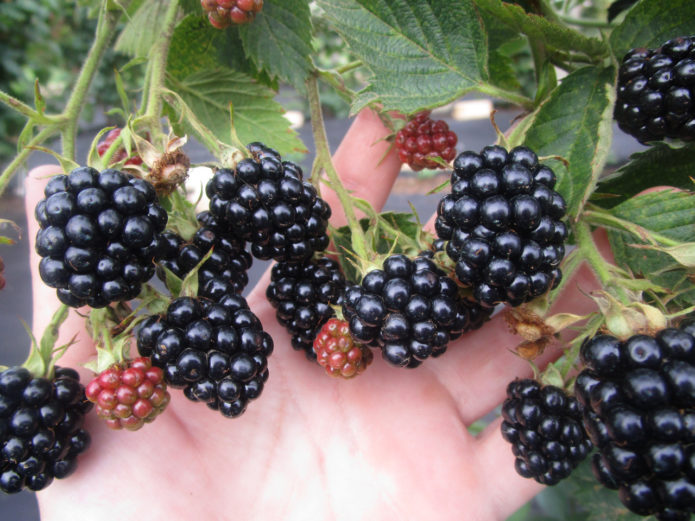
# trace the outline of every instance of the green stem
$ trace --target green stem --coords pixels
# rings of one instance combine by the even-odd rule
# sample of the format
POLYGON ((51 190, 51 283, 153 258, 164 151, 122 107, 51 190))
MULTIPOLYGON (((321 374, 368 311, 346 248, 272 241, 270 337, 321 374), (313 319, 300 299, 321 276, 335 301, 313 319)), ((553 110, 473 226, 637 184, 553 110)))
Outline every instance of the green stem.
POLYGON ((567 285, 571 280, 573 275, 581 265, 584 259, 580 253, 579 249, 574 249, 566 256, 561 265, 562 277, 560 282, 557 287, 550 292, 547 298, 547 309, 549 309, 555 301, 559 295, 561 295, 567 285))
POLYGON ((566 15, 559 15, 560 20, 568 24, 577 26, 582 27, 602 29, 608 28, 612 28, 613 24, 602 20, 592 19, 585 19, 577 18, 566 15))
POLYGON ((315 166, 311 171, 319 174, 322 167, 329 179, 329 187, 334 190, 340 201, 351 232, 351 240, 354 253, 361 259, 367 259, 366 238, 364 233, 355 213, 352 198, 343 185, 333 164, 325 128, 319 97, 317 77, 312 74, 306 83, 309 102, 313 135, 316 149, 315 166))
POLYGON ((582 328, 583 332, 571 344, 572 347, 570 351, 565 354, 565 360, 560 370, 560 372, 565 383, 570 372, 574 367, 579 355, 582 343, 584 338, 588 338, 595 335, 595 333, 602 324, 604 319, 601 314, 595 314, 582 328))
POLYGON ((333 71, 318 70, 318 75, 320 79, 334 89, 343 100, 351 104, 354 99, 355 95, 353 91, 345 86, 343 79, 333 71))
POLYGON ((123 9, 115 10, 108 10, 105 6, 101 8, 94 40, 63 112, 61 116, 65 118, 65 124, 62 130, 62 151, 63 155, 75 161, 75 144, 80 114, 85 104, 86 95, 97 70, 102 57, 115 33, 115 28, 121 17, 124 9, 127 9, 130 0, 126 0, 121 3, 123 9))
POLYGON ((0 90, 0 102, 19 113, 40 124, 48 124, 60 122, 60 117, 42 114, 37 111, 16 98, 0 90))
POLYGON ((361 60, 356 60, 339 67, 338 67, 334 70, 339 74, 344 74, 358 68, 362 66, 363 64, 361 60))
POLYGON ((49 126, 44 128, 36 134, 32 140, 17 154, 0 175, 0 196, 3 194, 12 177, 15 172, 24 162, 33 151, 32 147, 39 145, 52 135, 58 132, 57 128, 53 126, 49 126))
POLYGON ((149 58, 149 76, 148 89, 146 92, 147 98, 145 104, 145 117, 150 118, 154 121, 150 122, 151 130, 156 131, 162 111, 163 101, 162 93, 165 83, 167 59, 170 45, 176 24, 179 10, 179 4, 178 0, 170 0, 169 4, 163 18, 161 32, 158 39, 153 48, 149 58))
POLYGON ((529 110, 533 109, 535 103, 531 99, 517 92, 511 91, 486 83, 477 85, 476 90, 481 93, 500 99, 511 102, 529 110))

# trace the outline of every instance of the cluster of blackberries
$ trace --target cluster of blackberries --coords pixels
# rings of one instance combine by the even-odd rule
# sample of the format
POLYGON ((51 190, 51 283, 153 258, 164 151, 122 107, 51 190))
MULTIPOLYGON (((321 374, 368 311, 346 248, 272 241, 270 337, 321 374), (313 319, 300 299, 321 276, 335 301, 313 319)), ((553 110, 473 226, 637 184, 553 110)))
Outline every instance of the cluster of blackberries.
POLYGON ((456 283, 437 267, 428 253, 412 259, 402 254, 389 255, 383 262, 383 268, 370 271, 364 276, 360 284, 347 286, 342 307, 343 315, 349 323, 351 335, 356 342, 381 348, 383 357, 392 364, 402 367, 416 368, 426 358, 444 353, 450 340, 479 325, 490 315, 478 305, 460 298, 456 283))
POLYGON ((267 360, 273 349, 273 339, 264 331, 258 318, 251 312, 245 299, 233 293, 226 293, 217 301, 207 298, 178 297, 170 303, 164 315, 153 315, 144 320, 137 333, 138 350, 141 356, 150 357, 154 366, 163 368, 166 382, 173 388, 183 388, 185 396, 192 401, 200 401, 227 417, 236 417, 244 412, 249 401, 259 396, 268 377, 267 360))
POLYGON ((58 298, 68 306, 78 307, 86 304, 94 308, 103 307, 112 302, 134 299, 140 292, 142 283, 150 279, 155 271, 155 263, 160 257, 163 246, 161 236, 168 219, 166 211, 158 204, 155 189, 147 182, 111 168, 100 172, 88 167, 80 167, 65 175, 54 176, 45 187, 45 198, 38 203, 35 212, 40 228, 36 238, 36 251, 42 258, 39 265, 40 276, 47 285, 57 289, 58 298))
POLYGON ((586 341, 582 346, 580 356, 586 368, 577 376, 575 394, 583 409, 585 428, 598 451, 593 460, 593 470, 598 480, 606 487, 618 490, 620 499, 627 508, 640 515, 655 514, 660 521, 686 521, 695 511, 695 325, 664 329, 654 336, 637 334, 624 341, 607 335, 598 335, 586 341))
POLYGON ((331 306, 341 306, 346 283, 337 261, 324 257, 316 260, 311 260, 305 263, 296 263, 280 262, 274 265, 271 271, 271 280, 266 292, 268 300, 275 309, 278 322, 285 327, 292 336, 292 345, 294 349, 304 351, 309 359, 315 360, 314 340, 322 325, 335 314, 331 306))
POLYGON ((198 270, 198 295, 216 300, 226 293, 241 293, 248 283, 247 272, 252 263, 252 257, 245 249, 245 243, 222 229, 213 215, 206 211, 197 216, 200 226, 190 241, 185 241, 178 234, 168 231, 163 233, 164 251, 156 273, 160 279, 165 280, 166 276, 162 267, 168 269, 180 279, 184 279, 203 259, 211 251, 210 255, 198 270))
POLYGON ((592 444, 585 432, 582 423, 582 417, 576 398, 566 395, 561 388, 550 385, 542 386, 534 380, 524 379, 511 382, 507 388, 507 397, 502 408, 503 421, 501 427, 503 438, 512 444, 512 449, 516 458, 515 467, 520 476, 534 479, 542 484, 552 485, 569 476, 579 463, 586 458, 592 448, 592 444))
POLYGON ((508 152, 500 146, 486 146, 479 154, 469 151, 459 154, 454 162, 454 170, 451 176, 451 191, 439 203, 435 225, 438 236, 447 241, 446 252, 455 263, 455 274, 462 284, 473 287, 474 298, 485 306, 493 306, 504 301, 515 306, 544 294, 560 282, 561 276, 559 265, 565 254, 564 242, 568 233, 562 219, 566 212, 566 204, 562 196, 554 190, 556 176, 550 168, 539 164, 536 154, 526 147, 517 147, 508 152))
POLYGON ((317 195, 316 189, 309 183, 303 181, 303 172, 299 166, 289 161, 283 161, 277 152, 259 143, 252 143, 247 147, 254 157, 240 160, 234 170, 219 169, 205 187, 210 200, 209 207, 213 216, 237 238, 251 243, 251 253, 259 259, 301 263, 310 258, 315 251, 324 251, 330 242, 326 230, 331 211, 327 203, 317 195))
POLYGON ((0 372, 0 490, 6 493, 16 493, 26 488, 35 491, 45 488, 56 478, 64 478, 71 474, 77 467, 77 456, 89 447, 90 437, 87 431, 82 428, 84 416, 92 405, 85 397, 83 386, 79 382, 79 374, 72 369, 56 367, 54 379, 33 377, 29 371, 22 367, 13 367, 0 372))
POLYGON ((396 133, 395 144, 401 162, 410 166, 413 170, 418 171, 424 168, 434 169, 445 168, 432 158, 440 158, 447 162, 455 158, 457 138, 456 134, 450 130, 446 122, 442 120, 433 121, 430 117, 430 112, 426 111, 418 114, 401 129, 396 133))
POLYGON ((208 19, 211 25, 218 29, 224 29, 234 24, 243 24, 251 22, 257 13, 261 11, 263 7, 263 0, 200 0, 201 6, 207 13, 208 19))
POLYGON ((665 137, 689 140, 695 139, 695 37, 680 37, 668 41, 657 50, 641 48, 630 50, 625 56, 619 69, 617 97, 614 116, 620 128, 643 143, 664 139, 665 137))

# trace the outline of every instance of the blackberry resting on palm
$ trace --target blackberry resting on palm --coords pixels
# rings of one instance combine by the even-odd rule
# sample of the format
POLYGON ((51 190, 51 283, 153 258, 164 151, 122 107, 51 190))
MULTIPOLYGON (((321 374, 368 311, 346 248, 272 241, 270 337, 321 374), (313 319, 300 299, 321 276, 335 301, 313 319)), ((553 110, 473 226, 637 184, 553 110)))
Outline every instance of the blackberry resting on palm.
POLYGON ((138 330, 137 339, 138 350, 141 356, 151 357, 152 365, 164 369, 165 379, 171 388, 183 388, 187 399, 203 402, 226 417, 236 417, 243 413, 249 401, 259 396, 268 377, 267 360, 273 349, 273 340, 262 328, 260 321, 250 310, 245 299, 239 295, 228 293, 217 301, 205 298, 180 297, 172 301, 164 315, 153 315, 145 319, 138 330))
POLYGON ((561 388, 550 385, 542 386, 534 380, 524 379, 510 382, 507 388, 507 397, 502 408, 503 421, 501 427, 502 434, 505 440, 512 444, 512 450, 516 458, 515 465, 517 473, 526 478, 532 478, 542 484, 554 485, 571 474, 573 470, 588 455, 592 448, 592 444, 583 428, 581 413, 575 398, 567 395, 561 388))
POLYGON ((43 281, 49 286, 57 289, 58 298, 67 305, 77 307, 87 304, 92 307, 103 307, 112 302, 133 299, 140 293, 141 285, 152 277, 163 246, 161 234, 167 223, 167 213, 157 202, 155 190, 148 182, 113 169, 107 169, 101 172, 89 167, 80 167, 65 175, 54 176, 45 187, 45 198, 38 203, 35 212, 40 228, 36 238, 36 251, 42 258, 39 265, 39 272, 43 281))
MULTIPOLYGON (((189 243, 173 232, 163 232, 164 245, 163 259, 159 264, 173 272, 176 276, 182 279, 195 268, 212 248, 210 256, 202 265, 198 273, 199 295, 215 300, 230 292, 241 293, 248 283, 247 272, 252 263, 252 257, 245 249, 245 243, 222 230, 214 216, 208 212, 203 212, 197 216, 200 226, 189 243)), ((163 270, 157 270, 158 277, 164 281, 165 275, 163 270)))
POLYGON ((267 297, 272 306, 277 310, 276 317, 292 336, 292 345, 294 349, 304 351, 309 359, 316 360, 316 355, 313 345, 317 334, 325 322, 335 315, 332 306, 338 306, 342 304, 345 287, 345 280, 337 262, 326 257, 315 260, 311 260, 303 264, 281 262, 274 265, 271 271, 271 281, 266 292, 267 297))
POLYGON ((205 187, 210 201, 210 211, 220 223, 239 239, 251 242, 251 254, 260 259, 302 263, 317 251, 322 251, 328 246, 329 240, 326 230, 331 211, 326 202, 318 196, 315 188, 309 183, 303 181, 303 174, 300 167, 288 161, 282 162, 276 151, 258 143, 252 143, 247 147, 254 157, 241 159, 234 170, 219 169, 205 187))
POLYGON ((449 341, 458 337, 464 332, 480 326, 490 313, 475 303, 463 300, 459 297, 457 284, 443 273, 429 257, 423 254, 413 259, 401 254, 394 254, 384 260, 382 269, 374 269, 365 275, 360 284, 349 286, 346 290, 342 308, 345 319, 349 322, 351 335, 356 342, 381 348, 383 357, 395 366, 415 368, 429 356, 438 356, 445 352, 449 341))
POLYGON ((657 49, 638 48, 630 50, 624 57, 619 70, 617 97, 614 116, 620 128, 643 143, 664 139, 665 137, 689 140, 695 139, 695 36, 677 38, 670 40, 657 49))
POLYGON ((56 478, 68 477, 77 468, 77 456, 89 447, 90 437, 87 431, 82 428, 84 416, 93 405, 87 400, 77 372, 71 369, 56 367, 53 379, 34 377, 25 367, 13 367, 0 372, 0 490, 6 493, 15 493, 25 489, 37 491, 46 487, 56 478))
POLYGON ((567 227, 561 220, 566 212, 566 204, 562 196, 554 190, 556 179, 554 172, 549 168, 539 164, 536 154, 526 147, 517 147, 508 152, 500 146, 486 146, 479 154, 468 151, 457 156, 451 178, 451 192, 439 202, 435 225, 438 237, 447 240, 446 252, 456 264, 455 273, 461 283, 473 287, 474 297, 486 307, 505 302, 515 306, 544 294, 559 283, 562 275, 558 267, 565 254, 564 242, 567 236, 567 227))
POLYGON ((693 327, 684 326, 679 329, 667 328, 653 335, 636 334, 624 341, 608 335, 598 335, 586 340, 581 348, 580 356, 586 368, 577 376, 575 394, 583 409, 586 430, 599 451, 593 458, 593 473, 604 486, 618 490, 620 499, 627 508, 640 515, 656 515, 659 520, 688 520, 695 509, 695 340, 693 327))

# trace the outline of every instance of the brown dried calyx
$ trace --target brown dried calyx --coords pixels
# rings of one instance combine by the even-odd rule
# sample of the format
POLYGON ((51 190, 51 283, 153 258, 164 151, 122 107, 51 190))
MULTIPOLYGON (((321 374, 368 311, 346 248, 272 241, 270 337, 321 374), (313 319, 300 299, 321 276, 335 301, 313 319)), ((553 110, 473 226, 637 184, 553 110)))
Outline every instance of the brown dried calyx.
POLYGON ((170 135, 163 153, 146 140, 142 139, 135 139, 138 151, 144 162, 149 167, 149 171, 143 177, 152 184, 159 196, 164 196, 168 195, 185 182, 190 166, 190 159, 181 149, 187 141, 186 137, 179 137, 170 135))

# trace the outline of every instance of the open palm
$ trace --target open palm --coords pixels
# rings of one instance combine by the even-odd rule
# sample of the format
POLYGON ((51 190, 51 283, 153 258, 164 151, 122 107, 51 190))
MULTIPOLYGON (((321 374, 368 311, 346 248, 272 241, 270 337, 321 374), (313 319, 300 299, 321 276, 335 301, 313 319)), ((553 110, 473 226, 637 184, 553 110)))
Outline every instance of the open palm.
MULTIPOLYGON (((502 403, 508 381, 530 374, 529 365, 509 352, 519 341, 508 332, 501 317, 452 343, 444 356, 428 360, 415 370, 396 369, 377 357, 365 373, 351 382, 333 379, 290 347, 290 337, 275 319, 275 312, 265 297, 268 272, 248 296, 248 302, 274 340, 275 350, 269 361, 270 377, 262 394, 239 419, 229 420, 173 390, 170 406, 155 422, 136 432, 112 431, 93 414, 87 420, 93 446, 80 459, 76 473, 38 493, 42 519, 146 519, 337 520, 503 520, 539 490, 540 486, 515 474, 510 446, 502 440, 497 421, 475 438, 466 428, 502 403)), ((400 166, 394 154, 385 155, 386 143, 375 143, 387 133, 374 113, 362 111, 333 159, 346 187, 378 208, 384 204, 400 166)), ((81 318, 73 312, 60 331, 64 339, 79 333, 79 342, 61 359, 61 365, 79 366, 94 355, 94 347, 83 328, 81 318)), ((34 277, 34 326, 39 334, 58 304, 53 292, 34 277)), ((578 313, 587 312, 591 302, 578 294, 595 286, 589 273, 580 271, 559 305, 578 313)), ((56 171, 56 166, 34 169, 27 184, 27 204, 29 216, 41 194, 41 178, 56 171)), ((336 222, 340 225, 341 211, 332 193, 323 196, 331 204, 336 222)), ((82 370, 84 382, 90 377, 82 370)))

